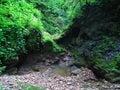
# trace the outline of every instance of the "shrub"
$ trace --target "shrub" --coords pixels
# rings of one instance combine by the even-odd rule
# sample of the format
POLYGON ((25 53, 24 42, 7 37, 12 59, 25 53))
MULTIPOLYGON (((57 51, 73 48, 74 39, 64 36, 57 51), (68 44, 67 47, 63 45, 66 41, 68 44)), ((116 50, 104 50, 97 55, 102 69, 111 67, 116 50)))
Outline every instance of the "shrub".
POLYGON ((40 33, 40 30, 42 30, 41 15, 40 11, 36 10, 33 5, 28 3, 24 0, 17 1, 13 0, 7 0, 5 1, 0 1, 4 4, 0 4, 0 21, 1 19, 0 26, 0 59, 3 60, 17 60, 18 58, 18 54, 21 53, 25 53, 26 51, 26 44, 28 47, 33 43, 41 40, 36 39, 40 37, 40 34, 37 35, 36 33, 40 33), (25 37, 28 37, 27 42, 25 38, 25 37), (38 37, 34 36, 35 33, 38 37))

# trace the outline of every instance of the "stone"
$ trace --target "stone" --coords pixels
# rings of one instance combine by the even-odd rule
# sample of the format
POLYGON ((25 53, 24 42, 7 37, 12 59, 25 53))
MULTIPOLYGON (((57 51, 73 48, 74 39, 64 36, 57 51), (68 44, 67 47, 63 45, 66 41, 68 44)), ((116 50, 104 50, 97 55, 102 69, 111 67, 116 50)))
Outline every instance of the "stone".
POLYGON ((70 72, 75 75, 76 75, 80 73, 80 69, 77 69, 70 72))
POLYGON ((59 57, 55 57, 56 60, 59 60, 59 57))
POLYGON ((75 66, 71 67, 71 71, 70 69, 71 74, 76 75, 80 73, 82 71, 80 69, 75 66))
POLYGON ((65 61, 70 61, 70 57, 67 56, 62 59, 65 61))
POLYGON ((17 74, 18 70, 16 67, 12 67, 14 68, 10 68, 5 71, 5 73, 12 74, 17 74))
POLYGON ((51 63, 45 62, 45 65, 49 66, 50 64, 51 63))
POLYGON ((53 72, 52 68, 48 68, 43 74, 44 77, 48 77, 53 74, 53 72))
POLYGON ((115 89, 120 89, 120 84, 115 84, 111 85, 112 88, 115 89))
POLYGON ((37 71, 39 71, 39 66, 35 65, 33 65, 32 68, 32 70, 37 71))
POLYGON ((72 85, 72 82, 67 82, 67 85, 72 85))

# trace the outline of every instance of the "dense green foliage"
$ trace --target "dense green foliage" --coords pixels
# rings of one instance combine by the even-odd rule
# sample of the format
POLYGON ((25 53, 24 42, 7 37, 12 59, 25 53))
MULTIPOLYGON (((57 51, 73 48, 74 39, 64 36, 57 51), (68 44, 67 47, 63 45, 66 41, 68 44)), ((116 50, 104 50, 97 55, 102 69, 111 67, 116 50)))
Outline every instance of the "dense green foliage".
POLYGON ((33 36, 34 34, 39 34, 39 29, 40 31, 43 28, 40 20, 41 16, 40 12, 34 8, 32 4, 28 4, 27 2, 23 1, 14 1, 14 2, 11 0, 10 2, 9 0, 0 5, 0 21, 1 19, 0 26, 0 44, 0 58, 4 60, 18 59, 17 54, 21 52, 25 52, 26 51, 25 48, 26 43, 25 40, 25 36, 29 36, 27 41, 28 45, 32 44, 32 43, 36 42, 37 38, 41 37, 38 35, 38 37, 33 36), (34 39, 33 41, 31 40, 34 39))
MULTIPOLYGON (((80 11, 80 7, 85 5, 86 3, 86 1, 82 0, 57 0, 56 1, 50 0, 46 1, 42 0, 1 0, 0 3, 0 48, 0 65, 2 66, 2 62, 4 61, 13 60, 17 60, 19 59, 18 55, 22 54, 20 53, 25 53, 29 50, 40 50, 41 47, 50 51, 59 51, 63 50, 60 46, 56 44, 55 40, 59 39, 64 33, 68 27, 72 24, 72 20, 77 16, 81 15, 81 11, 79 14, 78 11, 80 11)), ((94 0, 90 0, 90 2, 94 2, 94 0)), ((1 67, 0 69, 2 69, 2 67, 1 67)))
MULTIPOLYGON (((25 53, 26 51, 26 47, 32 47, 32 46, 37 44, 34 43, 38 42, 39 44, 40 40, 40 32, 43 28, 41 21, 41 12, 34 8, 35 7, 31 4, 30 4, 23 0, 18 1, 10 0, 2 0, 4 1, 0 1, 1 4, 0 5, 0 38, 0 61, 13 60, 18 60, 18 55, 21 53, 25 53), (27 36, 27 40, 26 38, 27 36)), ((1 67, 1 71, 3 68, 4 67, 1 67)))

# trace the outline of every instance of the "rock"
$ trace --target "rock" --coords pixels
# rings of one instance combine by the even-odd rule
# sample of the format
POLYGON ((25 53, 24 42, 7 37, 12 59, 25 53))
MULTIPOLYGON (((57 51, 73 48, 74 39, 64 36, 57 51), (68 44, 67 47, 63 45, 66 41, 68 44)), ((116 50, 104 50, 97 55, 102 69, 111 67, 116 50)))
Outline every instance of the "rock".
POLYGON ((72 70, 79 69, 75 66, 71 66, 70 68, 71 72, 72 70))
POLYGON ((62 59, 65 61, 70 61, 71 60, 70 57, 67 56, 62 59))
POLYGON ((51 60, 47 59, 44 61, 49 63, 50 61, 51 60))
POLYGON ((56 60, 59 60, 59 57, 55 57, 56 60))
POLYGON ((75 66, 73 66, 73 68, 72 66, 70 70, 71 74, 76 75, 80 73, 82 71, 80 69, 75 66))
POLYGON ((80 69, 77 69, 70 72, 75 75, 76 75, 80 73, 80 69))
POLYGON ((63 60, 66 64, 66 66, 67 66, 74 65, 72 64, 76 61, 75 60, 74 58, 69 56, 65 56, 63 59, 63 60))
POLYGON ((84 67, 82 66, 86 66, 86 64, 80 62, 74 59, 73 59, 68 62, 68 66, 75 66, 79 68, 84 67))
POLYGON ((12 67, 14 68, 10 68, 5 71, 5 73, 12 74, 17 74, 18 70, 16 67, 12 67))
POLYGON ((120 73, 119 70, 120 72, 119 66, 120 68, 119 61, 120 57, 118 56, 120 56, 119 52, 120 50, 119 45, 120 47, 120 41, 114 40, 116 41, 112 41, 111 39, 111 42, 116 46, 113 48, 110 43, 108 46, 108 43, 103 39, 100 40, 87 40, 81 44, 80 48, 78 48, 78 52, 80 56, 82 56, 87 63, 88 67, 91 68, 97 77, 104 78, 107 80, 109 80, 111 82, 120 82, 120 78, 119 77, 120 73), (102 45, 106 45, 105 46, 104 48, 102 45), (112 69, 115 68, 115 70, 112 69), (102 46, 103 47, 99 47, 101 46, 102 46), (119 68, 116 68, 117 67, 119 68))
POLYGON ((120 84, 114 84, 109 87, 115 89, 120 89, 120 84))
POLYGON ((9 68, 14 68, 16 65, 17 67, 17 65, 19 61, 20 60, 4 60, 3 62, 2 60, 2 64, 8 67, 9 68))
POLYGON ((112 77, 111 82, 116 83, 114 82, 120 83, 120 77, 115 77, 117 78, 113 78, 112 77))
POLYGON ((109 89, 112 90, 110 89, 116 90, 120 89, 120 84, 115 84, 111 85, 112 84, 108 85, 103 85, 101 86, 105 89, 109 89))
POLYGON ((47 62, 46 63, 45 61, 45 65, 48 66, 51 64, 47 62))
POLYGON ((65 54, 65 52, 61 53, 60 52, 60 56, 64 56, 65 54))
POLYGON ((53 72, 52 68, 48 68, 43 74, 44 77, 48 77, 53 74, 53 72))
POLYGON ((37 65, 33 65, 32 68, 34 71, 39 71, 39 66, 37 65))
POLYGON ((67 82, 67 85, 72 85, 72 82, 67 82))

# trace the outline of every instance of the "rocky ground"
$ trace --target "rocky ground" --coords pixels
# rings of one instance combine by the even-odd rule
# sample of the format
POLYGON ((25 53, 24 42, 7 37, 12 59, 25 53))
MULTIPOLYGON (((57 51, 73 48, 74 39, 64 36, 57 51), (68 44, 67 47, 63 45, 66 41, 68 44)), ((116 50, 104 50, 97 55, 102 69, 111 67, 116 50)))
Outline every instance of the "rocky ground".
POLYGON ((98 80, 92 72, 92 71, 85 67, 78 67, 73 64, 75 60, 72 58, 70 53, 63 53, 58 55, 54 54, 30 54, 25 62, 19 69, 13 68, 10 71, 10 68, 7 72, 14 75, 4 75, 0 76, 0 83, 2 86, 2 90, 36 90, 34 89, 24 89, 20 84, 21 82, 24 86, 26 84, 44 88, 47 90, 120 90, 120 85, 118 84, 112 84, 108 82, 105 80, 98 80))

